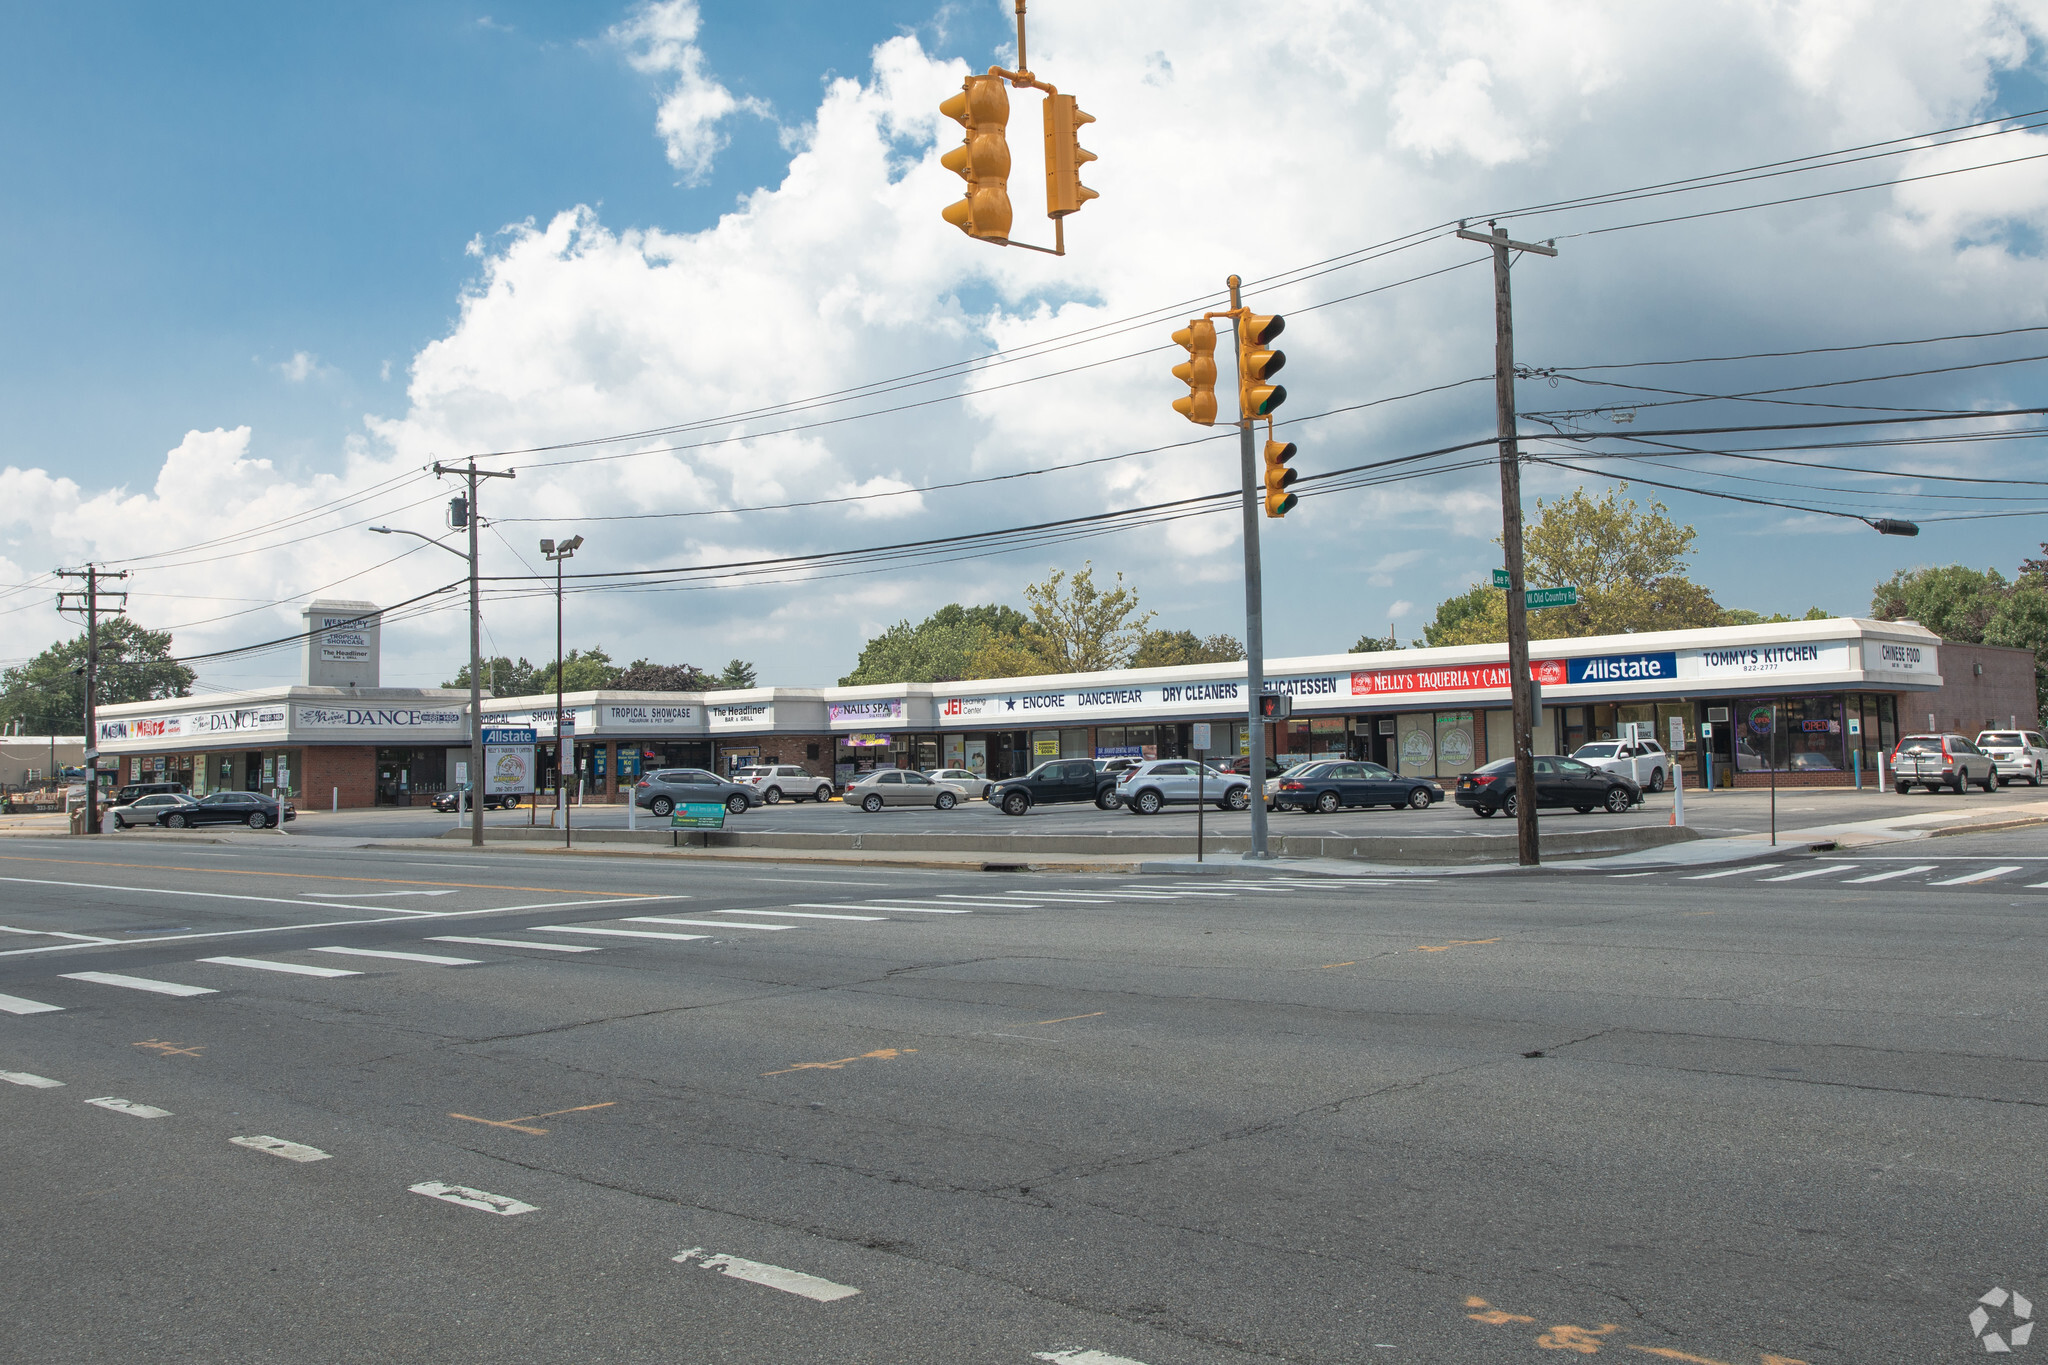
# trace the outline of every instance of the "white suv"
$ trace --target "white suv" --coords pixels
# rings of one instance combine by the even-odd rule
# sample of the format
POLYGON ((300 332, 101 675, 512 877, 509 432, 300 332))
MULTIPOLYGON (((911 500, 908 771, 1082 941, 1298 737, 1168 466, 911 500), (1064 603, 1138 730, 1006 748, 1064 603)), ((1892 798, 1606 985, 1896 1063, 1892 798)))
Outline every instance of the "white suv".
POLYGON ((732 781, 753 788, 764 804, 775 804, 786 798, 795 801, 810 799, 822 803, 830 801, 834 793, 830 780, 812 775, 798 765, 760 765, 735 771, 732 781))
POLYGON ((2000 783, 2004 783, 2023 778, 2036 787, 2041 785, 2044 768, 2048 768, 2048 741, 2040 732, 2024 731, 1983 731, 1976 736, 1975 744, 1993 759, 2000 783))
POLYGON ((1598 769, 1628 777, 1647 793, 1664 791, 1671 760, 1655 740, 1639 739, 1604 740, 1583 744, 1569 756, 1598 769))

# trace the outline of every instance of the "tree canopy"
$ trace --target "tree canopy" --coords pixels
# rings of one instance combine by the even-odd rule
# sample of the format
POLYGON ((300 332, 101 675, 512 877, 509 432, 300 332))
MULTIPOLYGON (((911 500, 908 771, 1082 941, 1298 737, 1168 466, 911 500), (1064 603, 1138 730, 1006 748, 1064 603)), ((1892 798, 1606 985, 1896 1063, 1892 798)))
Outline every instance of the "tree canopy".
MULTIPOLYGON (((83 670, 87 649, 84 633, 70 640, 54 643, 22 665, 0 671, 0 726, 17 727, 23 734, 83 734, 85 688, 83 670)), ((101 705, 188 696, 196 676, 193 670, 173 660, 171 633, 148 630, 125 616, 112 616, 100 622, 96 702, 101 705)))
MULTIPOLYGON (((1043 582, 1028 585, 1023 592, 1028 613, 1003 605, 972 606, 946 605, 915 626, 906 619, 866 643, 853 672, 839 680, 843 686, 909 681, 933 682, 1112 669, 1131 665, 1152 635, 1147 629, 1155 613, 1140 612, 1137 592, 1118 574, 1115 586, 1106 590, 1095 586, 1091 562, 1077 572, 1054 569, 1043 582)), ((1157 651, 1195 651, 1203 662, 1228 650, 1228 658, 1243 658, 1242 646, 1226 634, 1199 639, 1190 632, 1172 632, 1172 643, 1160 642, 1157 651)))
POLYGON ((1044 582, 1028 585, 1023 592, 1032 618, 1025 636, 1049 667, 1044 671, 1060 673, 1090 672, 1125 667, 1134 655, 1156 613, 1140 611, 1136 588, 1126 586, 1119 571, 1114 587, 1104 592, 1093 583, 1092 561, 1086 561, 1083 568, 1070 576, 1063 570, 1054 568, 1044 582))
POLYGON ((750 663, 736 658, 729 661, 719 675, 710 682, 711 690, 735 690, 752 688, 757 685, 755 667, 750 663))
POLYGON ((1900 571, 1874 589, 1871 612, 1876 620, 1914 620, 1947 640, 2024 648, 2036 655, 2037 714, 2048 724, 2048 560, 2025 560, 2017 580, 2007 580, 1996 568, 1980 571, 1959 565, 1935 566, 1900 571))
POLYGON ((1129 667, 1146 668, 1241 661, 1246 657, 1245 646, 1235 637, 1224 632, 1201 637, 1188 630, 1146 631, 1130 660, 1129 667))
MULTIPOLYGON (((714 678, 691 664, 656 664, 642 658, 621 669, 601 645, 586 651, 571 649, 563 665, 563 692, 602 690, 653 691, 703 691, 714 687, 714 678)), ((538 668, 522 657, 515 661, 503 655, 488 659, 484 671, 486 686, 495 697, 516 697, 554 693, 556 666, 551 660, 538 668)), ((444 687, 460 690, 469 687, 469 670, 466 663, 444 687)))
POLYGON ((1029 619, 1014 608, 999 605, 965 606, 956 603, 943 606, 917 625, 904 620, 866 643, 852 673, 840 679, 840 685, 854 686, 900 682, 944 682, 985 675, 976 672, 976 661, 988 645, 990 636, 1019 640, 1029 619))

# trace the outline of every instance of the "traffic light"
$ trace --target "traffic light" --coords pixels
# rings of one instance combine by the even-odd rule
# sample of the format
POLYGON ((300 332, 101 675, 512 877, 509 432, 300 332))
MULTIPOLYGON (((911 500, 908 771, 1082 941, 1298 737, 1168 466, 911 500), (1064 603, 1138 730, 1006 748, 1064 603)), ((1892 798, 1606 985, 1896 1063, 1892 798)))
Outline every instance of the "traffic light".
POLYGON ((1267 344, 1284 331, 1284 318, 1278 315, 1262 316, 1247 313, 1240 318, 1237 328, 1241 411, 1247 417, 1267 416, 1286 400, 1285 387, 1267 383, 1268 379, 1285 365, 1285 352, 1269 349, 1267 344))
POLYGON ((1298 503, 1298 496, 1286 490, 1298 479, 1298 472, 1288 466, 1298 452, 1294 443, 1268 439, 1264 446, 1264 494, 1265 514, 1270 518, 1281 518, 1298 503))
POLYGON ((1095 154, 1080 147, 1077 140, 1079 125, 1095 122, 1094 117, 1079 110, 1074 96, 1054 94, 1044 101, 1045 154, 1048 216, 1057 218, 1076 211, 1088 200, 1098 197, 1097 192, 1082 185, 1078 178, 1081 164, 1097 160, 1095 154))
POLYGON ((940 112, 964 125, 964 143, 941 156, 941 164, 967 180, 966 197, 942 210, 944 219, 976 238, 1006 243, 1013 216, 1006 187, 1011 161, 1006 135, 1009 101, 1002 77, 993 75, 967 76, 962 91, 941 103, 940 112))
POLYGON ((1291 694, 1265 693, 1259 697, 1258 713, 1262 721, 1276 721, 1289 719, 1293 712, 1291 694))
POLYGON ((1189 352, 1189 360, 1173 367, 1172 374, 1190 386, 1189 396, 1174 400, 1173 407, 1192 422, 1203 425, 1214 425, 1217 413, 1217 401, 1214 389, 1217 377, 1215 354, 1217 341, 1214 323, 1208 319, 1190 320, 1187 326, 1173 333, 1172 339, 1189 352))

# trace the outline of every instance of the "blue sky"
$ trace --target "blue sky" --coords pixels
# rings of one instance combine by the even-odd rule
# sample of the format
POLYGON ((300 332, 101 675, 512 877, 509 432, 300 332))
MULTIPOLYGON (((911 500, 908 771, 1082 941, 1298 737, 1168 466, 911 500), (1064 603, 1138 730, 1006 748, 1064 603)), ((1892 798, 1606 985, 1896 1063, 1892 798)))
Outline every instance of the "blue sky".
MULTIPOLYGON (((1144 0, 1041 0, 1032 8, 1034 65, 1095 112, 1093 187, 1061 260, 972 244, 937 219, 958 185, 935 161, 958 132, 934 113, 963 71, 1007 56, 1010 0, 614 4, 15 7, 0 65, 0 619, 15 659, 63 632, 34 575, 91 557, 137 567, 135 614, 194 652, 288 634, 310 589, 397 602, 440 582, 433 552, 387 566, 392 543, 337 515, 260 532, 340 495, 393 481, 359 516, 429 530, 445 490, 415 476, 428 460, 706 420, 723 444, 678 453, 627 442, 615 463, 524 469, 494 491, 486 573, 529 573, 537 535, 586 531, 593 570, 824 551, 1010 525, 1205 491, 1234 476, 1222 447, 1158 450, 1197 434, 1171 412, 1164 323, 979 377, 933 408, 791 433, 734 414, 1069 333, 1211 291, 1231 269, 1253 279, 1461 215, 1850 146, 2042 106, 2042 21, 1997 0, 1828 0, 1591 8, 1554 0, 1273 6, 1249 29, 1235 0, 1184 0, 1166 21, 1144 0), (956 493, 895 491, 1106 455, 1102 465, 956 493), (819 493, 868 499, 800 513, 730 510, 819 493), (136 557, 220 536, 229 547, 150 561, 136 557)), ((1517 268, 1518 357, 1533 366, 1784 349, 2048 324, 2048 182, 2034 164, 1617 235, 1576 236, 1634 208, 1514 221, 1515 231, 1563 238, 1564 255, 1517 268)), ((1223 516, 1010 557, 810 583, 585 598, 572 635, 626 657, 718 664, 737 653, 781 683, 827 682, 849 669, 864 637, 952 600, 1009 602, 1052 567, 1126 570, 1165 627, 1240 631, 1235 529, 1223 516)), ((1266 535, 1272 653, 1329 653, 1394 619, 1403 636, 1497 561, 1498 499, 1484 471, 1309 502, 1266 535)), ((1261 304, 1288 312, 1290 413, 1305 415, 1475 376, 1491 363, 1484 268, 1398 283, 1470 255, 1437 239, 1276 292, 1261 304)), ((2032 518, 1936 525, 1910 543, 1797 513, 1663 494, 1701 533, 1694 574, 1730 606, 1855 612, 1896 568, 1953 560, 2011 568, 2048 535, 2032 518)), ((1485 434, 1492 414, 1484 387, 1361 410, 1293 430, 1310 473, 1485 434)), ((1655 372, 1640 381, 1716 392, 1878 373, 1885 353, 1655 372)), ((2022 365, 1857 391, 1868 403, 1993 407, 2036 400, 2034 369, 2022 365)), ((391 682, 438 682, 463 648, 458 616, 444 612, 392 627, 385 644, 391 682)), ((1900 474, 2024 469, 2029 445, 1869 453, 1900 474)), ((508 595, 485 616, 496 649, 540 658, 552 644, 552 604, 508 595)), ((1012 190, 1036 236, 1034 97, 1014 96, 1012 190)), ((1896 369, 2048 350, 2024 338, 1911 353, 1896 369)), ((1932 151, 1787 186, 1794 192, 1949 164, 1932 151)), ((283 654, 210 668, 214 687, 290 680, 283 654)), ((1524 383, 1524 410, 1615 400, 1524 383)), ((1856 475, 1932 512, 1942 485, 1856 475)), ((1530 499, 1567 490, 1578 476, 1532 471, 1530 499)), ((1984 157, 2048 149, 2043 134, 2017 132, 1984 157)), ((1724 404, 1731 422, 1790 411, 1724 404)))

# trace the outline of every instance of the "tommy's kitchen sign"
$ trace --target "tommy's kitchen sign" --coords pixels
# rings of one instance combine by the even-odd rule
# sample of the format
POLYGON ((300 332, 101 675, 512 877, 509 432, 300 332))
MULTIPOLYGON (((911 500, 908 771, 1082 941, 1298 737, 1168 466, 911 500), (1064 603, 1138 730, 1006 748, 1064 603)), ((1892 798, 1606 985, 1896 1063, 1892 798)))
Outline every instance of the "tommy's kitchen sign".
POLYGON ((1693 677, 1714 678, 1727 676, 1848 671, 1853 668, 1850 645, 1845 642, 1800 642, 1726 648, 1706 648, 1695 651, 1693 677))

